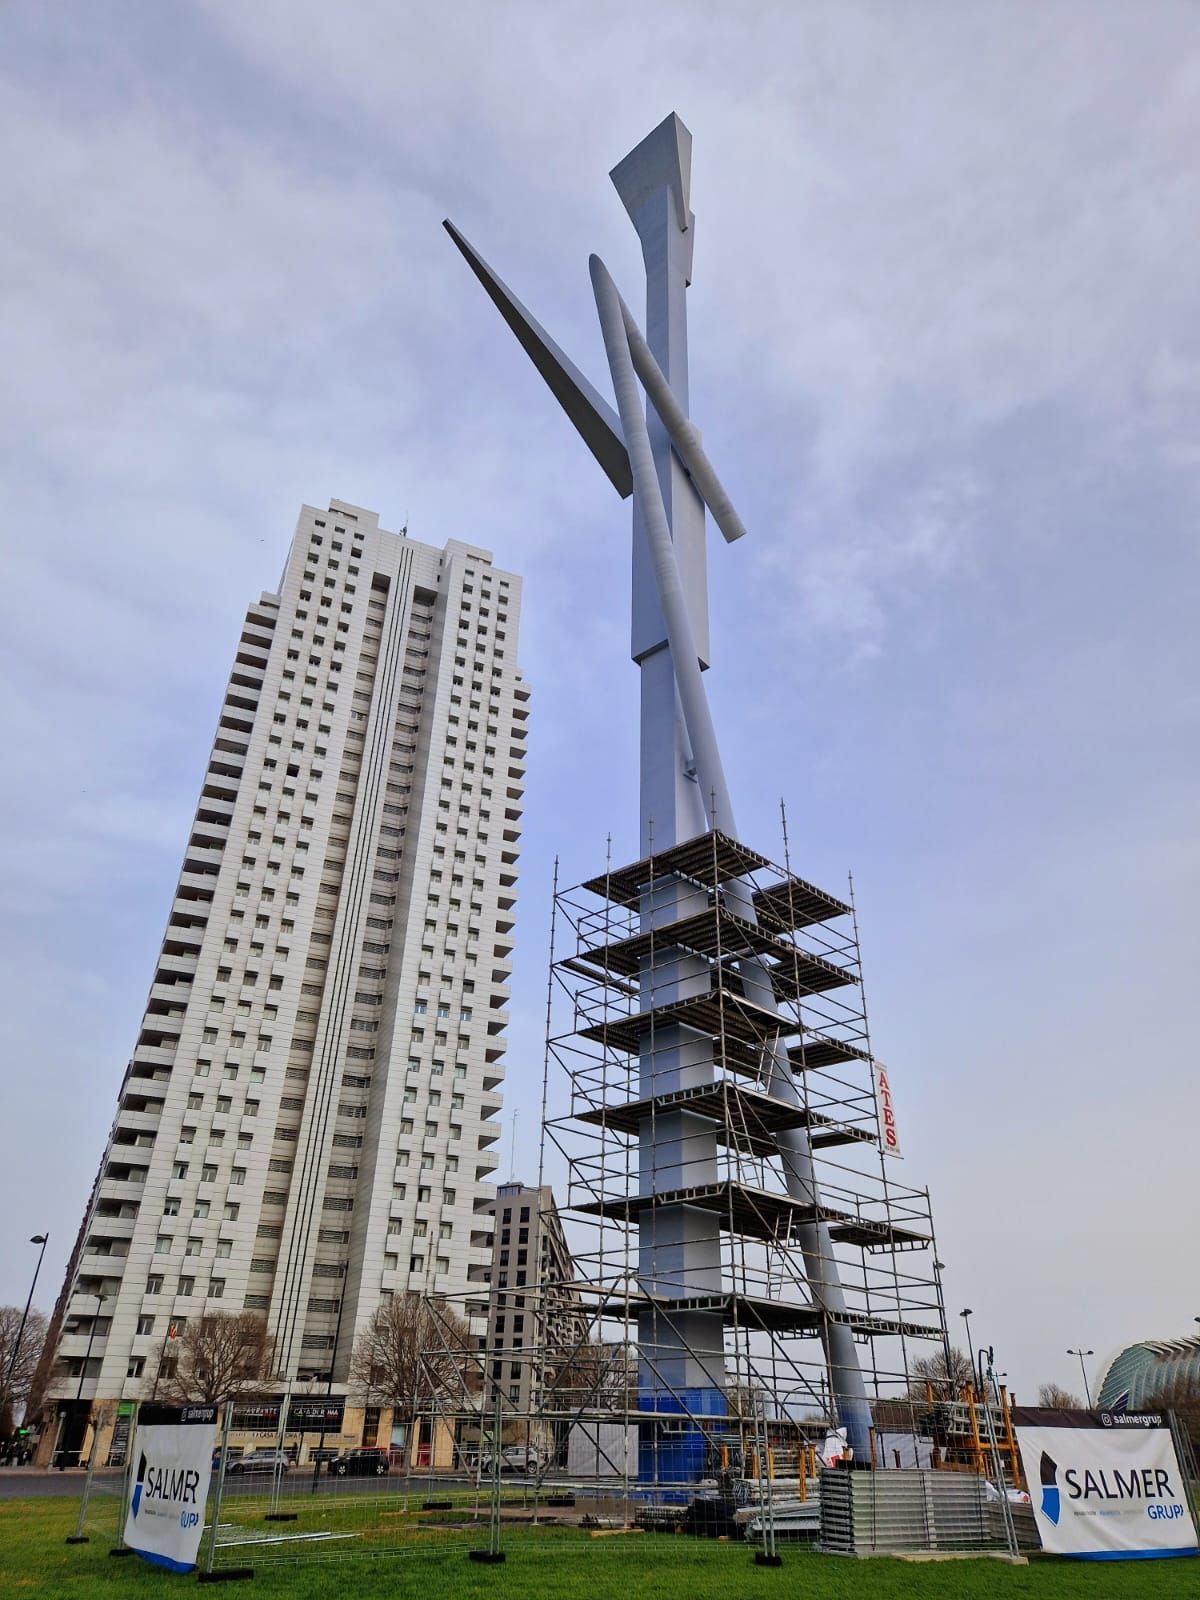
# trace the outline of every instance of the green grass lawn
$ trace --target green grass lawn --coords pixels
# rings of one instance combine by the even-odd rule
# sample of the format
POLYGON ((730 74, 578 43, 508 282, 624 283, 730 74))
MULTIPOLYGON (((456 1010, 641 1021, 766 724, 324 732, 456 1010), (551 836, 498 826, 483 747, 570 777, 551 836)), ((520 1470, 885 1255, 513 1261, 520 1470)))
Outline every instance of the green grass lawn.
MULTIPOLYGON (((505 1526, 502 1537, 509 1556, 504 1566, 484 1568, 468 1562, 466 1549, 482 1543, 482 1531, 449 1528, 413 1516, 395 1519, 382 1536, 401 1553, 374 1556, 362 1553, 377 1542, 380 1523, 345 1545, 359 1553, 345 1560, 331 1561, 334 1545, 299 1546, 296 1560, 259 1567, 254 1581, 212 1591, 253 1598, 286 1595, 290 1599, 419 1595, 420 1600, 529 1600, 716 1600, 756 1600, 803 1594, 805 1600, 888 1600, 1028 1596, 1044 1600, 1193 1600, 1200 1595, 1200 1562, 1182 1561, 1089 1564, 1037 1559, 1021 1569, 986 1560, 923 1564, 884 1560, 852 1561, 785 1547, 781 1570, 757 1569, 746 1546, 667 1536, 616 1536, 594 1540, 576 1529, 505 1526)), ((113 1600, 126 1595, 162 1595, 196 1580, 159 1571, 133 1557, 116 1560, 107 1555, 115 1522, 115 1501, 105 1496, 87 1519, 91 1543, 69 1548, 62 1541, 74 1528, 76 1505, 58 1498, 0 1501, 0 1592, 6 1600, 42 1596, 58 1600, 113 1600)), ((299 1526, 347 1526, 334 1508, 311 1508, 299 1526)), ((238 1508, 239 1525, 262 1532, 259 1507, 248 1500, 238 1508)), ((254 1566, 253 1548, 235 1554, 254 1566)))

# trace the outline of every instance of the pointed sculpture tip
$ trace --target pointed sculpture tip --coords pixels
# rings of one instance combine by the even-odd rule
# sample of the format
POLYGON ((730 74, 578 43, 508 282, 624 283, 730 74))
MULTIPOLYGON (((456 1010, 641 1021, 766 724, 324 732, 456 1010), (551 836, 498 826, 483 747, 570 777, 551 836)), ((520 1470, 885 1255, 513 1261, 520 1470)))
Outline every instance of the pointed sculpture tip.
POLYGON ((664 186, 669 186, 674 194, 681 228, 689 227, 690 205, 691 133, 676 113, 672 112, 611 170, 610 177, 631 219, 636 222, 635 213, 652 193, 664 186))

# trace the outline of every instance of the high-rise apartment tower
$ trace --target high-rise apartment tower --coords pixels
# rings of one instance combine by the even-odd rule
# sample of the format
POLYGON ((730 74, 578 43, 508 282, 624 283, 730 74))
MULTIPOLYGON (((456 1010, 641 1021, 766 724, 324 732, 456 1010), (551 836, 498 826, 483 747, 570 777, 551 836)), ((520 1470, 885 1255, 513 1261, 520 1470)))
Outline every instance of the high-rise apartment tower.
POLYGON ((90 1401, 144 1397, 186 1318, 248 1308, 266 1318, 279 1380, 329 1380, 344 1393, 353 1346, 385 1295, 413 1291, 459 1298, 490 1269, 494 1170, 530 695, 515 662, 522 585, 478 547, 452 540, 439 550, 381 529, 376 515, 336 500, 325 511, 303 508, 278 594, 266 594, 247 611, 138 1039, 68 1279, 49 1398, 58 1402, 63 1448, 82 1441, 90 1401))

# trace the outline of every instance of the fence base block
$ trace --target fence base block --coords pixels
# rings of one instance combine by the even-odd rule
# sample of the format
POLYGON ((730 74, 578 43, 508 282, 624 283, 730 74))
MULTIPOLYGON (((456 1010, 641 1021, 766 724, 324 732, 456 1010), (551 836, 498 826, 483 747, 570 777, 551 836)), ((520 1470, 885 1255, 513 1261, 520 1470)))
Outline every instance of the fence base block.
POLYGON ((471 1550, 468 1554, 471 1561, 484 1564, 501 1564, 505 1562, 507 1555, 503 1552, 496 1552, 481 1550, 471 1550))
POLYGON ((207 1583, 221 1583, 231 1581, 240 1581, 253 1579, 255 1574, 253 1568, 247 1567, 235 1567, 230 1568, 198 1573, 198 1582, 202 1584, 207 1583))
POLYGON ((755 1565, 763 1567, 777 1568, 782 1566, 782 1557, 777 1554, 770 1554, 760 1551, 755 1553, 754 1558, 755 1565))
POLYGON ((64 1542, 69 1545, 85 1544, 91 1541, 88 1535, 73 1535, 65 1538, 64 1542))
POLYGON ((289 1522, 298 1520, 298 1513, 289 1513, 279 1512, 277 1513, 266 1513, 264 1516, 264 1521, 271 1522, 289 1522))

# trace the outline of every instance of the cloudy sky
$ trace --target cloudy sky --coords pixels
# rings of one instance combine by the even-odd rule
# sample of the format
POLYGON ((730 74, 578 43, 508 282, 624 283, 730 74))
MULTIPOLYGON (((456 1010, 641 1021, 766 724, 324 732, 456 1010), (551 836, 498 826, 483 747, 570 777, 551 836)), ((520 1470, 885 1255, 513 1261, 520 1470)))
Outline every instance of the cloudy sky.
POLYGON ((694 132, 695 282, 690 294, 693 414, 751 532, 733 548, 713 540, 714 704, 745 837, 774 851, 785 797, 796 870, 836 890, 855 872, 875 1047, 891 1065, 909 1178, 932 1186, 952 1311, 970 1304, 1019 1392, 1079 1376, 1065 1349, 1184 1332, 1200 1312, 1195 1228, 1200 538, 1200 13, 1194 4, 1106 0, 591 4, 278 0, 10 0, 0 7, 0 444, 4 464, 3 1108, 0 1301, 24 1299, 34 1230, 50 1228, 45 1300, 57 1290, 135 1034, 244 605, 277 581, 299 505, 346 497, 426 541, 480 540, 527 579, 521 658, 535 691, 510 1080, 519 1171, 533 1171, 552 860, 572 879, 636 851, 636 674, 627 656, 628 517, 439 228, 451 215, 598 383, 605 372, 586 268, 598 249, 635 305, 641 260, 607 170, 674 109, 694 132))

